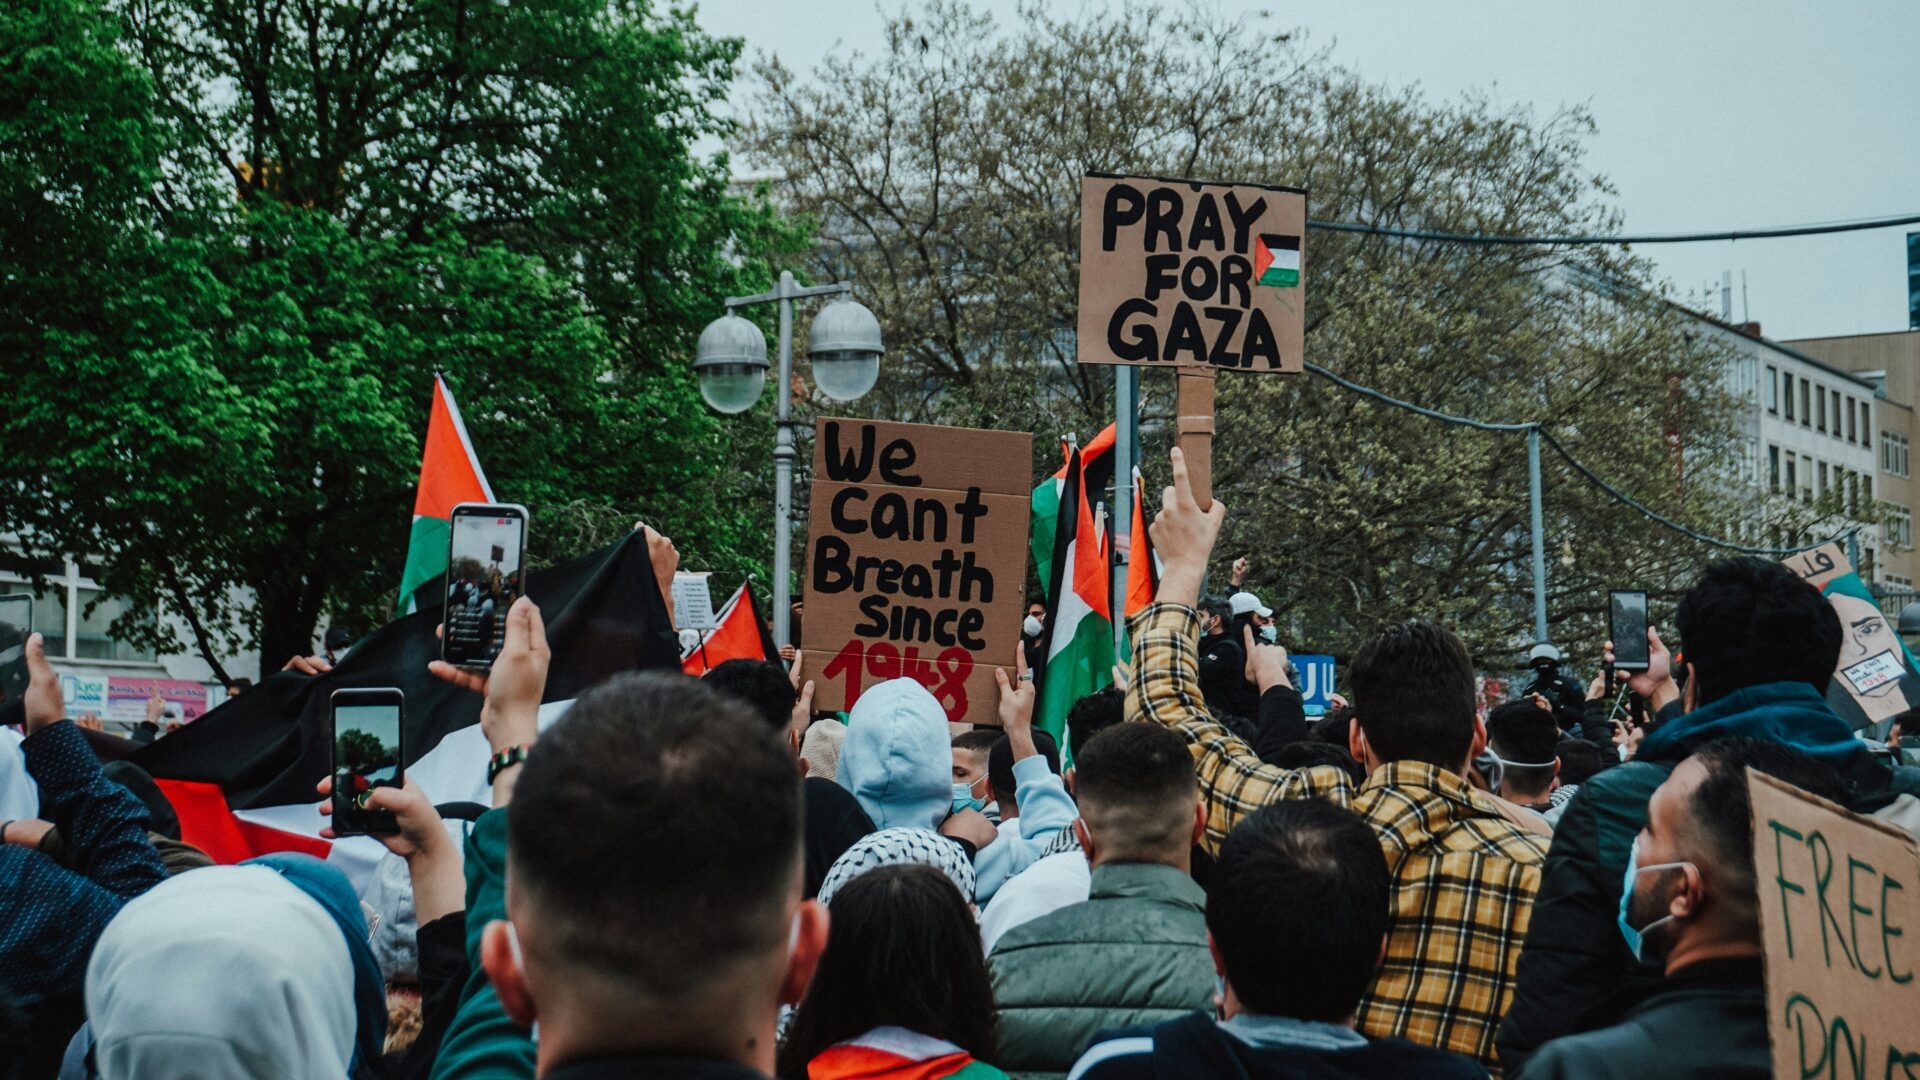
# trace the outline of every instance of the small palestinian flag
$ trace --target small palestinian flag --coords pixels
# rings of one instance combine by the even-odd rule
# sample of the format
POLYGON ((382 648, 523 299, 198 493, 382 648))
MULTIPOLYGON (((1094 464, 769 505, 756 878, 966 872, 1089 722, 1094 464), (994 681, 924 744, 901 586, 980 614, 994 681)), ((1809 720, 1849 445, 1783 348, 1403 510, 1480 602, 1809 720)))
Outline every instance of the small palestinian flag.
POLYGON ((1297 287, 1300 281, 1300 236, 1263 234, 1257 238, 1255 252, 1255 278, 1258 285, 1281 287, 1297 287))

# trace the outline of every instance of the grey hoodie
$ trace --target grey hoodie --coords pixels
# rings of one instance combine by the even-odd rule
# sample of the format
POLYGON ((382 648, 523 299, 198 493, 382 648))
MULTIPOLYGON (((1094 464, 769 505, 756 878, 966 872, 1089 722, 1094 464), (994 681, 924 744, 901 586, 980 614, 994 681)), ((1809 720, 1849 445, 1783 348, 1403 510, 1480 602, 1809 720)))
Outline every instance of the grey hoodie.
POLYGON ((849 715, 847 734, 838 759, 835 781, 854 796, 879 829, 898 827, 937 829, 952 807, 952 752, 945 711, 928 690, 915 679, 900 678, 886 681, 861 694, 849 715))

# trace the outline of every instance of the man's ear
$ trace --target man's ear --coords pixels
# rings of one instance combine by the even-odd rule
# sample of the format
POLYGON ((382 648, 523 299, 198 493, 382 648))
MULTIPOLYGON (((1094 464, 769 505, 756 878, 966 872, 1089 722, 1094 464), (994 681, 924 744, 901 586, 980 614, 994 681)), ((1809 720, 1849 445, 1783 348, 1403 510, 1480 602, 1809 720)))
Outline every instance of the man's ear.
POLYGON ((528 1025, 537 1020, 537 1009, 526 977, 523 952, 519 946, 512 925, 505 920, 493 920, 484 927, 480 948, 481 963, 507 1016, 517 1024, 528 1025))
POLYGON ((1195 807, 1193 828, 1191 838, 1191 844, 1196 847, 1201 844, 1205 835, 1205 828, 1207 816, 1205 801, 1197 801, 1195 807))
POLYGON ((1693 663, 1689 662, 1685 664, 1687 678, 1686 685, 1683 692, 1682 703, 1683 712, 1690 713, 1696 709, 1698 700, 1696 689, 1698 682, 1693 663))
POLYGON ((1087 860, 1090 865, 1094 863, 1096 854, 1096 847, 1093 836, 1085 823, 1084 819, 1076 819, 1072 826, 1076 838, 1087 860))
POLYGON ((1356 718, 1349 721, 1348 748, 1352 757, 1370 774, 1373 766, 1370 764, 1371 752, 1363 730, 1356 718))
POLYGON ((780 1003, 798 1006, 804 998, 827 944, 829 933, 829 917, 826 907, 814 899, 803 902, 795 913, 788 964, 780 989, 780 1003))

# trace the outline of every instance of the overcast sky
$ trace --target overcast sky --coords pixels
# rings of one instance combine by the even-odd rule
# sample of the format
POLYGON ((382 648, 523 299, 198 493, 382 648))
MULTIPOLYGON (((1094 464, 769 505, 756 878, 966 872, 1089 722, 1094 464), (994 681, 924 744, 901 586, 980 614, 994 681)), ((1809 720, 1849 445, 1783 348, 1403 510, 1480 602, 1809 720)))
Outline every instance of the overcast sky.
MULTIPOLYGON (((1566 104, 1588 104, 1600 129, 1589 143, 1588 167, 1613 181, 1629 232, 1714 231, 1847 220, 1920 211, 1920 15, 1915 0, 1877 0, 1828 4, 1766 0, 1621 0, 1603 5, 1482 0, 1472 2, 1345 0, 1337 4, 1221 4, 1227 13, 1268 9, 1274 27, 1297 25, 1345 66, 1392 85, 1418 84, 1439 98, 1478 87, 1502 103, 1529 103, 1544 112, 1566 104)), ((1773 338, 1903 330, 1907 319, 1904 228, 1832 236, 1647 248, 1682 299, 1713 285, 1709 311, 1718 315, 1721 273, 1733 271, 1733 320, 1751 317, 1773 338)), ((750 57, 770 52, 803 73, 831 52, 880 48, 882 8, 856 0, 702 0, 698 19, 712 32, 745 39, 750 57)), ((1011 20, 1015 0, 975 0, 1011 20)), ((1056 11, 1081 11, 1081 3, 1053 0, 1056 11)))

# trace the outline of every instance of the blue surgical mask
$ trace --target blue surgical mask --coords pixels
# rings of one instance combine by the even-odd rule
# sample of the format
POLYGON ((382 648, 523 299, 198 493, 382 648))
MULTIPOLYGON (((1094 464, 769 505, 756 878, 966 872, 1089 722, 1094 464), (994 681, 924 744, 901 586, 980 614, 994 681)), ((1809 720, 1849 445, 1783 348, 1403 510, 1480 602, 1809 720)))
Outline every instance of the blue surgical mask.
POLYGON ((950 810, 955 813, 967 810, 982 811, 986 803, 983 798, 977 798, 972 795, 972 786, 965 783, 954 783, 952 787, 953 800, 950 810))
POLYGON ((1271 623, 1261 627, 1258 635, 1262 641, 1268 644, 1273 644, 1277 643, 1277 626, 1271 623))
POLYGON ((1665 915, 1639 928, 1632 927, 1629 920, 1629 909, 1638 876, 1642 873, 1690 865, 1685 862, 1668 862, 1642 867, 1637 864, 1638 837, 1629 847, 1629 857, 1625 870, 1622 896, 1617 917, 1617 924, 1626 943, 1637 961, 1644 963, 1650 962, 1645 953, 1645 935, 1654 928, 1673 919, 1673 914, 1665 915))

